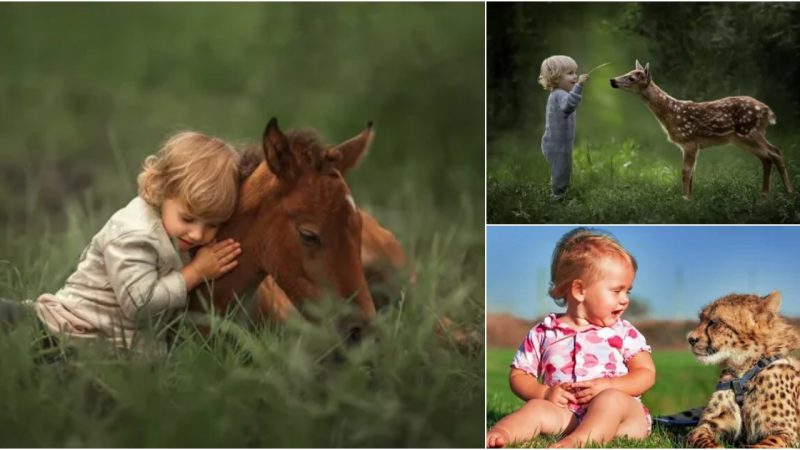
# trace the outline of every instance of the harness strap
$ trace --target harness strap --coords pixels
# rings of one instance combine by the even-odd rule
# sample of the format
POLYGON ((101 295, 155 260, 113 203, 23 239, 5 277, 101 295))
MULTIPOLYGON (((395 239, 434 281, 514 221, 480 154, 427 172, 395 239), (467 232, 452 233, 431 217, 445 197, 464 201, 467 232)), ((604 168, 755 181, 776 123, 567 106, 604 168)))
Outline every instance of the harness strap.
POLYGON ((784 358, 780 355, 773 355, 771 356, 766 356, 758 360, 756 364, 741 377, 730 381, 722 382, 717 383, 716 388, 717 391, 730 389, 734 391, 736 403, 742 408, 744 401, 745 387, 746 383, 752 379, 765 368, 775 361, 784 358))

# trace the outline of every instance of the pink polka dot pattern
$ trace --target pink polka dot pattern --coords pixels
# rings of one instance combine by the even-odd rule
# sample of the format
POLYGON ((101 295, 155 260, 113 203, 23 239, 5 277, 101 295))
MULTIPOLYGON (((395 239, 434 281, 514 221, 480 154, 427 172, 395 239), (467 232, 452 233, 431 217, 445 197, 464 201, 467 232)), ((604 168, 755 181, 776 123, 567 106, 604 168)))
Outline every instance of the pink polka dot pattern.
MULTIPOLYGON (((642 351, 652 351, 644 338, 628 321, 620 320, 610 327, 600 327, 592 325, 585 329, 577 331, 565 323, 561 322, 556 314, 550 314, 530 331, 520 346, 511 366, 520 369, 536 377, 542 376, 544 383, 551 386, 558 383, 583 381, 592 379, 621 376, 629 373, 625 362, 642 351)), ((576 412, 583 410, 580 406, 571 404, 570 409, 576 412)))

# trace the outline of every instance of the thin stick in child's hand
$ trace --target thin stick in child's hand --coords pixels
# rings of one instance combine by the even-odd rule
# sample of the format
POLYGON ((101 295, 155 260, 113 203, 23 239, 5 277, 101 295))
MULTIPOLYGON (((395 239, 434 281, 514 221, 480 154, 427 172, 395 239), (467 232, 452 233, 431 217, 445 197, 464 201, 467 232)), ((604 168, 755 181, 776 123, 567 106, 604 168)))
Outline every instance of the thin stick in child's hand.
POLYGON ((607 63, 604 63, 595 67, 588 72, 587 71, 587 75, 590 74, 595 71, 610 64, 610 62, 605 62, 607 63))

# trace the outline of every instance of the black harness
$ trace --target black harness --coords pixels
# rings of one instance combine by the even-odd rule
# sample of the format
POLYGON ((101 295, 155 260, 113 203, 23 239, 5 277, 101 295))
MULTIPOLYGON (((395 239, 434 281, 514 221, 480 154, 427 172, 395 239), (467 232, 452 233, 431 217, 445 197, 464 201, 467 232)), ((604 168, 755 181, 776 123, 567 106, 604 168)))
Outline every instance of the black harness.
POLYGON ((735 395, 735 399, 738 405, 742 407, 744 402, 745 384, 751 380, 765 368, 775 361, 784 358, 780 355, 774 355, 770 356, 766 356, 758 360, 756 364, 750 369, 740 378, 729 381, 716 383, 716 391, 727 390, 733 390, 735 395))

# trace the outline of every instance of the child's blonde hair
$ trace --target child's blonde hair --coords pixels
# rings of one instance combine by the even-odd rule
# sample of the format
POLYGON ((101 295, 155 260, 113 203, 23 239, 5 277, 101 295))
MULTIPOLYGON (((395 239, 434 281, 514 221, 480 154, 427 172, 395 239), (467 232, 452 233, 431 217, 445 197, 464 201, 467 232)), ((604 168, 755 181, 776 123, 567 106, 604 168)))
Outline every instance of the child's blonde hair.
POLYGON ((162 145, 157 154, 148 156, 144 161, 143 168, 137 179, 139 196, 154 208, 160 208, 165 199, 175 197, 181 198, 185 202, 190 213, 205 221, 212 222, 224 222, 233 214, 238 199, 240 154, 221 139, 190 131, 183 131, 172 136, 162 145))
POLYGON ((550 90, 551 91, 557 87, 562 76, 571 70, 577 70, 577 63, 571 57, 563 55, 555 55, 547 58, 542 62, 538 83, 546 90, 550 90))
POLYGON ((629 262, 635 273, 638 268, 635 258, 610 234, 599 230, 581 227, 573 230, 564 235, 557 244, 553 253, 551 267, 551 278, 549 294, 558 306, 565 306, 567 295, 574 279, 580 279, 587 283, 591 283, 597 280, 600 275, 597 263, 603 256, 617 257, 629 262))

